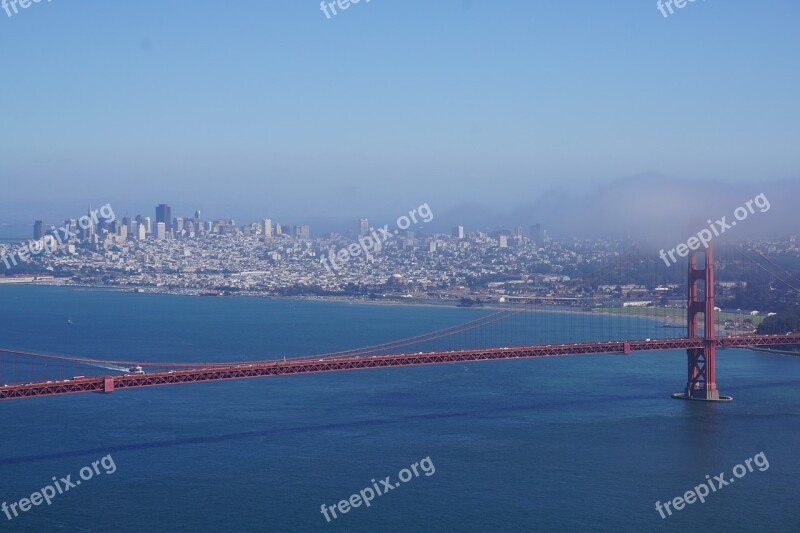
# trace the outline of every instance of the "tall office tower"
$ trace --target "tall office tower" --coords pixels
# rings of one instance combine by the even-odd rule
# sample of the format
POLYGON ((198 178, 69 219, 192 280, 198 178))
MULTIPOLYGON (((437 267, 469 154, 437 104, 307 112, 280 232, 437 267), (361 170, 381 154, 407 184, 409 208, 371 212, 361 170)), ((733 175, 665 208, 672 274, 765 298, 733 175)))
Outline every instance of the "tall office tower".
POLYGON ((174 228, 176 232, 176 234, 180 234, 184 229, 184 218, 180 217, 179 217, 175 219, 174 228))
POLYGON ((263 222, 263 226, 262 230, 264 238, 264 243, 269 244, 272 240, 272 231, 273 231, 271 219, 266 218, 263 222))
POLYGON ((294 228, 294 234, 295 238, 300 239, 310 239, 310 227, 307 225, 295 225, 294 228))
POLYGON ((143 224, 139 224, 138 227, 138 232, 135 234, 138 241, 145 241, 147 235, 146 226, 143 224))
POLYGON ((540 245, 544 244, 545 238, 545 233, 540 223, 535 225, 531 227, 531 239, 536 245, 540 245))
POLYGON ((514 232, 513 237, 513 241, 515 246, 522 246, 524 242, 524 231, 523 226, 516 226, 514 232))
POLYGON ((367 236, 369 233, 369 223, 367 218, 362 218, 359 222, 359 235, 362 236, 367 236))
POLYGON ((163 222, 157 222, 156 225, 156 239, 159 240, 165 240, 166 238, 166 224, 163 222))
POLYGON ((93 238, 95 234, 95 226, 94 221, 91 210, 91 206, 89 206, 87 216, 82 218, 81 220, 87 219, 86 224, 80 223, 81 235, 81 240, 85 242, 93 242, 93 238))
POLYGON ((131 233, 132 231, 132 223, 133 221, 131 217, 125 216, 127 217, 123 217, 122 222, 123 225, 126 226, 128 232, 131 233))
POLYGON ((275 236, 282 235, 282 228, 280 224, 276 224, 275 227, 275 236))
POLYGON ((199 221, 201 217, 201 212, 202 211, 199 210, 195 211, 194 216, 195 221, 199 221))
POLYGON ((127 239, 128 233, 128 226, 127 226, 123 224, 119 226, 118 231, 116 235, 123 241, 127 239))
POLYGON ((75 240, 77 233, 77 220, 73 219, 66 219, 64 223, 64 227, 69 231, 68 235, 63 236, 63 240, 66 242, 72 242, 75 240))
POLYGON ((146 233, 146 234, 151 235, 153 232, 152 221, 150 217, 144 217, 144 225, 146 233))
POLYGON ((464 227, 462 226, 457 226, 453 228, 452 232, 452 236, 457 239, 462 240, 464 239, 464 227))
POLYGON ((122 227, 122 223, 118 220, 113 221, 110 226, 109 232, 115 235, 119 235, 120 229, 122 227))
POLYGON ((33 231, 34 235, 34 239, 39 240, 43 239, 45 232, 44 222, 41 220, 37 220, 34 224, 34 229, 33 231))
POLYGON ((165 223, 165 233, 171 229, 172 222, 171 211, 171 207, 166 204, 161 204, 156 207, 156 223, 165 223))
POLYGON ((138 215, 135 217, 135 221, 139 224, 143 224, 144 220, 144 218, 142 215, 138 215))
POLYGON ((504 234, 500 234, 502 235, 499 235, 499 247, 502 248, 507 248, 508 246, 508 236, 504 234))

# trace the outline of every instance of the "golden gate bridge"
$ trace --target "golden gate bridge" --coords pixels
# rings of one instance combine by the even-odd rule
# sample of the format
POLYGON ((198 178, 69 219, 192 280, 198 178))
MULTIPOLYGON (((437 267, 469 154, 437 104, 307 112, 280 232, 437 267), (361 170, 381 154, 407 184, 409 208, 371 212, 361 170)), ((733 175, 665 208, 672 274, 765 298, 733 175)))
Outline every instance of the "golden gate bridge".
MULTIPOLYGON (((643 315, 636 307, 618 309, 616 313, 586 306, 596 301, 601 285, 624 268, 624 257, 577 282, 580 308, 558 305, 560 298, 555 295, 520 297, 521 303, 442 329, 390 342, 324 354, 264 360, 225 362, 167 362, 124 360, 108 360, 0 349, 0 400, 19 399, 79 393, 111 393, 115 390, 252 378, 397 367, 564 356, 615 354, 627 355, 645 351, 687 350, 687 375, 684 389, 672 397, 700 401, 730 401, 730 397, 719 394, 716 381, 717 349, 800 345, 800 332, 766 335, 753 332, 723 332, 724 320, 716 318, 721 311, 715 304, 715 266, 713 250, 709 249, 689 252, 683 306, 650 306, 643 315), (504 346, 510 337, 501 330, 505 326, 516 332, 535 333, 537 341, 504 346), (676 330, 685 334, 671 339, 668 334, 676 330), (675 324, 685 320, 685 329, 675 324), (547 334, 555 337, 548 343, 547 334)), ((781 282, 798 296, 793 275, 754 249, 738 252, 769 281, 767 288, 781 282)), ((679 269, 671 269, 674 278, 679 269)))

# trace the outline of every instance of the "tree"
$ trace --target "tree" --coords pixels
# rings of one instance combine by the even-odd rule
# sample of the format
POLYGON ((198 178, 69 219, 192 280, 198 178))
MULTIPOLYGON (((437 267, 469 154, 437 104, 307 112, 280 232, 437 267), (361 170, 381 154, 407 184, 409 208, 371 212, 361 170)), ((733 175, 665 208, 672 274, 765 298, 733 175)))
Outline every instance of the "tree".
POLYGON ((777 334, 793 332, 800 332, 800 307, 796 306, 788 310, 766 318, 757 328, 757 334, 777 334))

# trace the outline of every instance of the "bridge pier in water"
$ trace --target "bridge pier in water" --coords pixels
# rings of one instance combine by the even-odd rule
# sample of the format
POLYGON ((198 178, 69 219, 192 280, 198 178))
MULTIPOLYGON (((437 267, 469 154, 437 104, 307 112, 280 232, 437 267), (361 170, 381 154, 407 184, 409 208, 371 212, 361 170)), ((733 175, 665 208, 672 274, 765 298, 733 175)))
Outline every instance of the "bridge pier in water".
POLYGON ((716 383, 716 356, 714 282, 714 263, 712 247, 708 247, 705 252, 705 264, 703 268, 698 267, 698 250, 691 250, 689 254, 687 318, 688 322, 688 339, 699 339, 698 326, 698 314, 704 313, 704 325, 703 348, 687 349, 688 369, 687 385, 683 393, 676 393, 671 396, 677 399, 708 401, 732 401, 732 397, 720 395, 716 383), (699 300, 697 284, 701 281, 705 282, 705 300, 699 300))

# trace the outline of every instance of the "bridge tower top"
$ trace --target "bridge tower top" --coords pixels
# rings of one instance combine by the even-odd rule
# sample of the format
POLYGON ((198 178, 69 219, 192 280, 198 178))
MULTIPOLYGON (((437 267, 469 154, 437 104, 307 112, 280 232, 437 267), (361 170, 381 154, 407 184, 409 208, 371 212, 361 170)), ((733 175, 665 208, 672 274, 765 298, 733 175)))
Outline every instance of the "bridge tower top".
POLYGON ((701 269, 698 265, 698 258, 699 250, 691 250, 689 256, 687 317, 688 323, 688 338, 699 338, 698 330, 699 314, 704 314, 704 340, 709 341, 715 339, 715 309, 714 286, 714 265, 713 250, 710 246, 705 251, 704 265, 701 269), (704 290, 704 300, 699 300, 699 290, 698 283, 703 280, 704 290))

